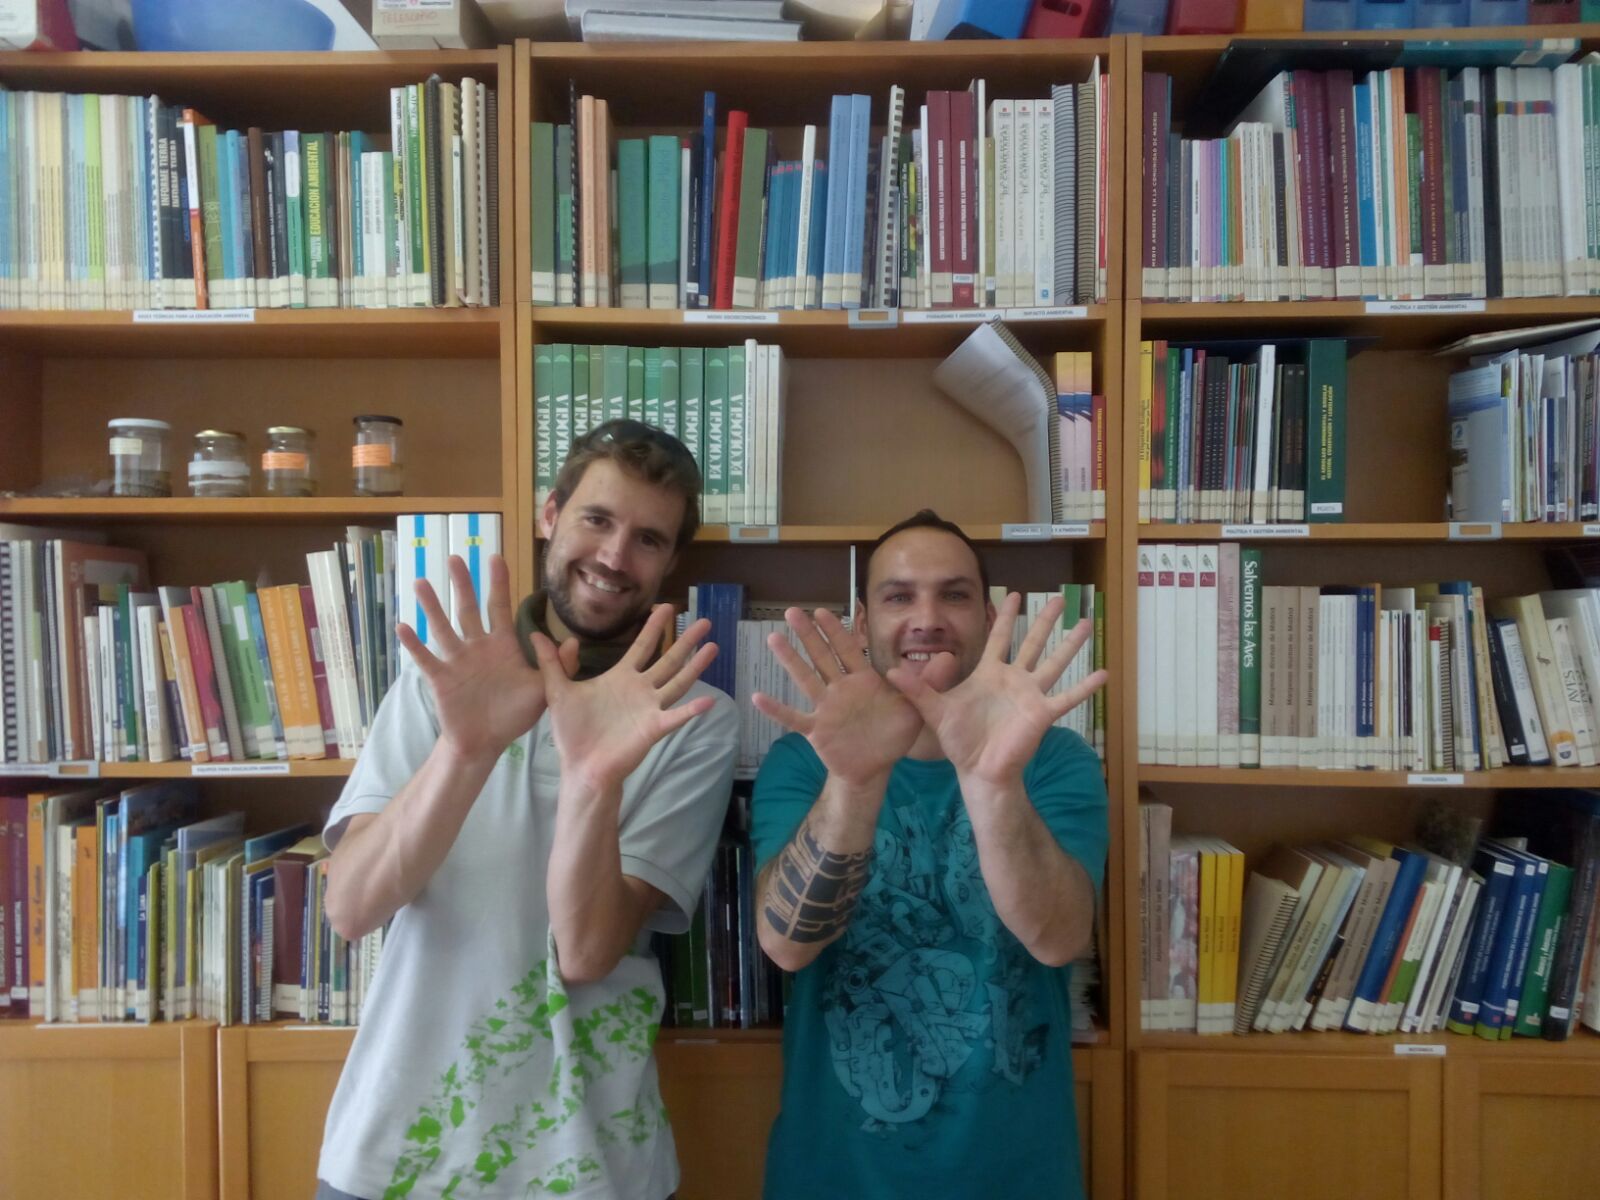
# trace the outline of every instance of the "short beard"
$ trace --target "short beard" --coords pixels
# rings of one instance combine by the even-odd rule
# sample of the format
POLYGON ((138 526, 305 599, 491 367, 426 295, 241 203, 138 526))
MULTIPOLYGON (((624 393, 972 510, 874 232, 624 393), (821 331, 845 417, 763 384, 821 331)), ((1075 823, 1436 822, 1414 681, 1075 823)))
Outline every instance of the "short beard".
POLYGON ((572 604, 570 587, 566 581, 571 576, 562 564, 562 578, 558 579, 552 564, 547 562, 545 573, 545 588, 548 602, 567 629, 582 640, 590 642, 608 642, 637 627, 641 620, 641 609, 628 612, 611 625, 603 627, 587 626, 572 604))

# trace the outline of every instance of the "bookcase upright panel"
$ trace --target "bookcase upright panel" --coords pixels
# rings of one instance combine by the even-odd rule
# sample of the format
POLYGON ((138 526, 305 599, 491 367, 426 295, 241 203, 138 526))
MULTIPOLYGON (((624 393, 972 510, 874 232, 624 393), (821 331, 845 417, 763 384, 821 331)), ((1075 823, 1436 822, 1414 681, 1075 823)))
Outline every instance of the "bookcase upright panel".
POLYGON ((1600 1174, 1600 1150, 1592 1133, 1600 1122, 1600 1074, 1587 1063, 1519 1058, 1511 1054, 1447 1060, 1444 1066, 1444 1189, 1450 1200, 1508 1200, 1523 1196, 1579 1196, 1589 1191, 1600 1174))

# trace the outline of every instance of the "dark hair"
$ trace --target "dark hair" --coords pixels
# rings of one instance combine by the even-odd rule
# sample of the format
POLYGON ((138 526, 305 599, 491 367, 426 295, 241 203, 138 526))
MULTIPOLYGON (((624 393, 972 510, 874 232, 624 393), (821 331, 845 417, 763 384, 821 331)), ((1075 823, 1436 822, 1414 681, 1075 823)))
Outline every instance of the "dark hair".
POLYGON ((865 571, 861 574, 858 584, 858 598, 865 600, 867 579, 869 578, 872 559, 884 543, 901 532, 917 529, 932 529, 951 534, 963 542, 972 553, 977 563, 984 601, 988 601, 990 583, 987 565, 979 548, 958 524, 942 518, 931 508, 925 508, 886 530, 874 541, 867 554, 865 571))
POLYGON ((616 419, 600 424, 573 442, 553 486, 552 495, 559 511, 572 495, 589 466, 596 461, 611 461, 634 477, 679 495, 685 503, 674 549, 680 550, 695 537, 700 521, 701 473, 689 451, 681 441, 660 429, 633 419, 616 419))

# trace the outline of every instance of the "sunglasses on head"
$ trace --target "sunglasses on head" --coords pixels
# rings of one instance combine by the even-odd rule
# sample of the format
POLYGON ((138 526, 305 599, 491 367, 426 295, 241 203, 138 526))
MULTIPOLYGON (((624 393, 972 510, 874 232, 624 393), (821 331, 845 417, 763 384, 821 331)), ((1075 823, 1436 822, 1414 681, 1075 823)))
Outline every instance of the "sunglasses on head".
POLYGON ((603 423, 586 434, 585 442, 595 445, 609 443, 620 445, 645 442, 663 450, 680 462, 694 466, 693 456, 679 439, 654 426, 631 418, 618 418, 603 423))

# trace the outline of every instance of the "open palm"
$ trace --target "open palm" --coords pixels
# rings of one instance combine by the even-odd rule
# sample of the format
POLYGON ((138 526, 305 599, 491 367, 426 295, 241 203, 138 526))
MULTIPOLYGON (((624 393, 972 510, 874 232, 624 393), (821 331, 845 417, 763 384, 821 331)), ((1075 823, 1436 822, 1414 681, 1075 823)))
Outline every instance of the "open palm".
POLYGON ((554 741, 564 772, 584 780, 598 791, 621 785, 658 741, 713 706, 713 697, 701 697, 679 707, 674 707, 718 653, 715 644, 699 645, 711 628, 709 620, 696 621, 655 663, 650 662, 651 649, 660 644, 673 612, 668 604, 656 606, 622 661, 603 674, 585 681, 572 680, 566 642, 560 650, 543 634, 534 634, 533 643, 541 669, 546 675, 554 741))
MULTIPOLYGON (((796 607, 786 611, 785 620, 797 635, 806 654, 799 653, 782 633, 771 634, 767 641, 776 658, 813 707, 808 714, 759 692, 752 697, 757 709, 806 738, 830 774, 847 782, 864 783, 888 772, 910 749, 923 728, 923 719, 913 706, 871 667, 865 657, 866 641, 860 633, 846 630, 836 614, 822 608, 809 616, 796 607)), ((942 667, 936 674, 949 673, 942 667)))
POLYGON ((461 627, 459 635, 452 626, 430 584, 424 579, 416 583, 416 597, 427 619, 432 649, 423 645, 417 633, 407 623, 397 625, 397 637, 412 656, 431 689, 440 726, 440 738, 465 757, 496 757, 512 742, 533 727, 545 710, 546 692, 543 675, 526 662, 515 632, 509 598, 509 573, 503 557, 494 554, 489 563, 488 630, 483 627, 468 570, 460 556, 451 556, 448 565, 461 627))
POLYGON ((1091 622, 1083 619, 1048 657, 1040 657, 1063 608, 1060 596, 1052 599, 1029 631, 1014 662, 1005 660, 1020 605, 1020 596, 1009 593, 994 624, 977 668, 962 682, 944 692, 930 685, 927 677, 897 666, 888 673, 889 680, 902 692, 938 737, 941 749, 961 777, 997 783, 1017 780, 1053 722, 1093 695, 1108 677, 1100 670, 1058 696, 1048 694, 1092 632, 1091 622))

